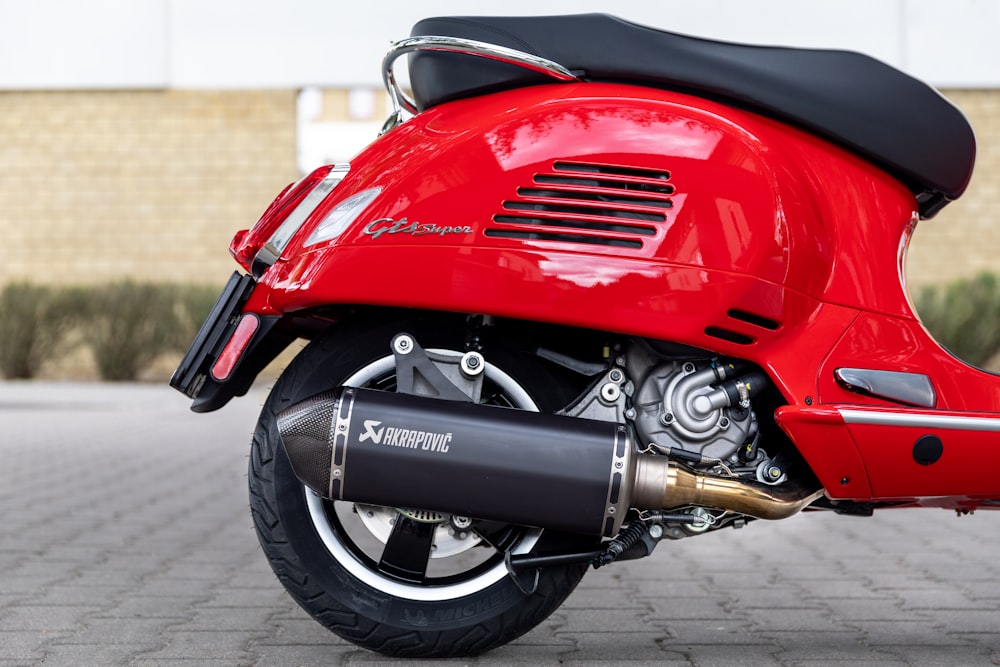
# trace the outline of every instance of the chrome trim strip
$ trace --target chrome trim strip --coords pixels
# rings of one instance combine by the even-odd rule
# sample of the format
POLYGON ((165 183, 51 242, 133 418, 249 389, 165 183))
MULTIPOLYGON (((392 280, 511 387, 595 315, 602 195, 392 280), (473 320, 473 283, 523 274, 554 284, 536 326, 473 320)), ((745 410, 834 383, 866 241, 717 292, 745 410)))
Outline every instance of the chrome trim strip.
POLYGON ((911 427, 934 429, 994 432, 1000 433, 1000 417, 965 417, 894 413, 862 410, 838 409, 846 424, 911 427))
POLYGON ((384 84, 389 93, 394 109, 390 119, 398 119, 402 109, 414 115, 418 111, 415 102, 400 89, 393 73, 393 62, 401 56, 416 51, 425 50, 451 52, 482 57, 523 67, 530 70, 550 76, 561 82, 580 80, 562 65, 538 56, 513 49, 475 40, 441 36, 415 36, 395 42, 384 58, 382 63, 384 84))
POLYGON ((834 372, 837 382, 848 390, 911 405, 932 408, 936 406, 936 393, 930 377, 925 374, 857 368, 837 368, 834 372))
POLYGON ((337 188, 350 171, 350 163, 342 163, 334 165, 326 176, 305 196, 260 249, 252 261, 251 270, 253 276, 258 279, 279 259, 286 248, 308 218, 319 206, 331 192, 337 188), (325 191, 321 188, 325 184, 329 184, 325 191))

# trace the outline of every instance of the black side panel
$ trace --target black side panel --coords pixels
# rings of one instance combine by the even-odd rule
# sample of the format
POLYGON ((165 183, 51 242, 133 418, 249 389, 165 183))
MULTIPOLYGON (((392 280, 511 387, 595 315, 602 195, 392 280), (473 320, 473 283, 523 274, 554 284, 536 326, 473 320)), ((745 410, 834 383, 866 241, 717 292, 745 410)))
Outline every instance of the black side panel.
MULTIPOLYGON (((908 185, 920 200, 921 211, 927 218, 946 202, 961 195, 970 179, 976 151, 974 134, 963 114, 929 86, 870 57, 853 52, 744 45, 694 38, 641 26, 604 14, 540 17, 447 17, 422 20, 412 29, 412 35, 440 35, 467 38, 505 46, 553 60, 587 80, 628 82, 661 87, 725 100, 805 128, 874 161, 908 185)), ((410 57, 410 74, 415 98, 420 109, 474 94, 552 81, 518 68, 470 56, 423 51, 410 57)))

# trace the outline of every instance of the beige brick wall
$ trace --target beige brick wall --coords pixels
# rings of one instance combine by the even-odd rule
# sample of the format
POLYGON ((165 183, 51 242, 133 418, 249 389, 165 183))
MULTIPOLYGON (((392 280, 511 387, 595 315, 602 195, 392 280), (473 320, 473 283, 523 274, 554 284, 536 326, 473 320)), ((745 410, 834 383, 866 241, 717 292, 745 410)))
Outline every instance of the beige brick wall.
MULTIPOLYGON (((23 278, 46 283, 99 283, 125 278, 221 283, 235 267, 226 249, 234 231, 250 226, 280 188, 296 178, 296 91, 179 91, 0 92, 0 235, 4 251, 0 267, 0 285, 23 278)), ((966 196, 919 226, 909 253, 908 276, 912 287, 941 282, 1000 268, 1000 90, 958 90, 945 93, 968 114, 979 139, 978 167, 966 196)), ((346 91, 324 91, 324 119, 346 116, 346 91)))
POLYGON ((23 278, 46 283, 102 283, 126 277, 142 280, 222 283, 235 267, 226 249, 235 230, 250 226, 280 188, 298 177, 295 160, 295 91, 168 91, 0 92, 0 237, 4 251, 0 267, 0 285, 23 278))
POLYGON ((911 292, 924 285, 938 284, 972 276, 983 271, 1000 273, 1000 90, 949 90, 944 94, 967 115, 976 133, 978 148, 976 167, 968 189, 962 198, 950 204, 934 218, 918 225, 908 253, 907 276, 911 292))

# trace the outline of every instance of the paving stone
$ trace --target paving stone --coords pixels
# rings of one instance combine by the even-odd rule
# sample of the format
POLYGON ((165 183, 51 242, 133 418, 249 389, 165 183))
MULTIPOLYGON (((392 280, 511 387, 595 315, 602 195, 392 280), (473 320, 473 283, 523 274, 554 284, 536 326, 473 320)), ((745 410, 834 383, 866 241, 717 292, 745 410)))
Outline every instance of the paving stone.
MULTIPOLYGON (((257 542, 247 508, 246 471, 249 434, 261 401, 239 401, 213 415, 191 415, 183 399, 167 388, 135 385, 0 384, 1 418, 24 438, 0 440, 8 471, 0 501, 0 667, 47 665, 242 665, 412 665, 363 650, 329 633, 296 605, 275 578, 257 542), (38 404, 29 410, 11 410, 16 402, 38 404), (109 425, 127 438, 108 438, 109 425), (53 486, 72 492, 53 497, 53 486)), ((662 544, 649 559, 619 563, 588 574, 565 606, 515 642, 481 657, 452 661, 421 661, 421 665, 734 665, 793 666, 1000 665, 1000 512, 960 518, 932 511, 894 511, 863 519, 816 513, 662 544)))
POLYGON ((859 622, 857 627, 865 634, 865 641, 872 646, 960 646, 972 643, 970 639, 962 637, 934 622, 927 620, 880 620, 859 622))
POLYGON ((639 624, 641 617, 649 613, 649 609, 642 610, 630 609, 619 609, 567 610, 561 614, 563 621, 559 628, 559 633, 594 632, 604 632, 619 629, 628 631, 635 630, 635 626, 639 624))
POLYGON ((994 601, 974 598, 967 592, 952 586, 943 586, 938 588, 900 589, 893 591, 893 595, 903 601, 902 608, 906 610, 948 609, 955 610, 997 610, 998 608, 994 601))
POLYGON ((924 667, 953 667, 957 665, 996 665, 995 655, 990 649, 980 646, 894 646, 884 648, 884 652, 898 656, 908 664, 924 667))
POLYGON ((560 635, 573 640, 576 648, 560 655, 560 662, 567 663, 630 664, 634 662, 680 662, 684 664, 690 663, 683 653, 661 643, 664 633, 650 632, 636 632, 628 629, 611 626, 607 632, 595 632, 586 636, 572 632, 560 633, 560 635))
POLYGON ((666 639, 665 646, 671 647, 690 644, 727 645, 737 645, 771 643, 758 633, 752 631, 749 622, 735 621, 731 619, 724 621, 664 621, 657 623, 665 629, 666 639))
POLYGON ((178 623, 178 619, 170 618, 120 618, 87 618, 82 623, 82 628, 64 639, 56 640, 54 644, 59 645, 64 644, 85 645, 90 644, 131 646, 135 649, 150 650, 165 643, 164 637, 178 623))
POLYGON ((645 601, 645 596, 640 594, 618 595, 609 595, 610 589, 606 588, 592 588, 583 586, 577 589, 560 608, 565 610, 574 609, 622 609, 647 610, 649 605, 645 601))
POLYGON ((994 632, 1000 634, 1000 608, 985 609, 938 609, 928 608, 921 611, 933 622, 938 623, 941 627, 946 628, 949 634, 960 635, 968 633, 985 633, 994 632))
POLYGON ((854 631, 823 631, 801 630, 777 631, 772 630, 762 632, 767 638, 775 640, 782 648, 778 656, 781 660, 795 663, 805 661, 824 660, 854 661, 859 660, 864 661, 876 659, 895 659, 891 653, 870 647, 863 642, 863 637, 854 631))
POLYGON ((824 632, 839 631, 848 629, 844 624, 834 619, 828 611, 816 609, 774 609, 753 614, 751 619, 754 629, 761 632, 794 630, 796 632, 824 632))
POLYGON ((822 599, 810 593, 805 593, 802 588, 790 582, 780 586, 768 585, 744 589, 731 589, 727 592, 730 597, 729 605, 743 609, 823 609, 822 599))
POLYGON ((143 648, 141 644, 123 644, 101 643, 75 644, 67 643, 48 646, 45 651, 44 667, 80 667, 86 665, 121 665, 128 664, 137 651, 143 648))
POLYGON ((884 658, 879 657, 870 659, 866 658, 842 660, 838 659, 826 659, 822 658, 816 659, 794 660, 781 663, 790 667, 844 667, 848 665, 851 667, 913 667, 913 663, 900 660, 896 660, 888 657, 884 658))
POLYGON ((253 655, 247 646, 256 638, 257 634, 228 631, 216 631, 206 630, 201 632, 181 631, 171 631, 166 636, 167 642, 162 648, 142 653, 136 657, 139 662, 148 661, 186 659, 217 661, 235 661, 250 665, 253 661, 253 655))
POLYGON ((254 646, 285 645, 298 645, 353 646, 348 642, 342 639, 312 619, 305 616, 304 611, 301 619, 273 619, 261 625, 261 629, 266 631, 255 639, 254 646))
POLYGON ((726 601, 710 598, 693 598, 651 599, 647 598, 643 600, 647 605, 648 613, 644 614, 655 618, 663 618, 671 620, 703 620, 726 619, 733 617, 733 612, 729 609, 726 601))
POLYGON ((72 631, 79 628, 84 619, 98 611, 100 607, 92 606, 76 606, 72 605, 60 606, 51 605, 47 606, 41 606, 29 604, 6 608, 0 621, 3 629, 7 631, 52 632, 72 631))
MULTIPOLYGON (((289 645, 255 646, 254 651, 255 658, 252 664, 256 667, 285 667, 292 665, 299 667, 333 667, 339 665, 357 664, 347 661, 343 648, 337 647, 336 651, 325 645, 318 644, 314 645, 289 645)), ((422 666, 425 661, 418 663, 422 666)))
MULTIPOLYGON (((564 656, 577 652, 576 645, 567 638, 562 638, 562 642, 555 644, 523 644, 519 642, 503 646, 484 656, 480 656, 473 664, 511 665, 547 665, 562 664, 564 656)), ((455 661, 460 663, 464 661, 455 661)))
POLYGON ((172 631, 198 631, 209 630, 214 632, 221 631, 234 631, 257 632, 262 634, 270 629, 269 620, 274 610, 257 607, 237 610, 233 608, 198 608, 192 609, 190 618, 173 626, 172 631))
POLYGON ((803 582, 797 582, 808 596, 821 599, 832 598, 881 599, 893 599, 892 589, 877 588, 870 584, 848 576, 841 578, 803 582))
POLYGON ((780 661, 774 654, 781 650, 775 646, 768 644, 759 645, 755 644, 739 646, 728 644, 716 644, 714 645, 674 645, 674 650, 683 652, 694 667, 743 667, 750 665, 757 667, 787 667, 788 663, 780 661))
MULTIPOLYGON (((895 599, 877 598, 873 599, 863 598, 830 598, 817 600, 817 604, 829 610, 833 618, 855 624, 864 621, 890 619, 902 615, 901 600, 895 599)), ((905 617, 928 620, 926 616, 914 611, 907 611, 905 617)))
POLYGON ((52 642, 68 635, 67 632, 8 630, 0 617, 0 660, 5 661, 16 662, 23 665, 40 660, 44 657, 45 648, 52 642))

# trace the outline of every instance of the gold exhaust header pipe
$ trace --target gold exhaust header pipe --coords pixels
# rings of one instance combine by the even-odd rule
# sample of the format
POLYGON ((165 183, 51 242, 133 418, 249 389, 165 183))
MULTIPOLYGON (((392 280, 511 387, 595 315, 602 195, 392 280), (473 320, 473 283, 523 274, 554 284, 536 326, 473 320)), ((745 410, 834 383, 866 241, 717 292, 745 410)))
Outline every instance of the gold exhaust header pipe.
POLYGON ((692 472, 663 457, 647 455, 638 455, 635 461, 635 472, 631 500, 632 506, 642 509, 666 510, 691 505, 731 511, 766 520, 784 519, 797 513, 822 495, 823 489, 810 490, 799 487, 775 487, 756 482, 692 472))

